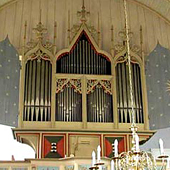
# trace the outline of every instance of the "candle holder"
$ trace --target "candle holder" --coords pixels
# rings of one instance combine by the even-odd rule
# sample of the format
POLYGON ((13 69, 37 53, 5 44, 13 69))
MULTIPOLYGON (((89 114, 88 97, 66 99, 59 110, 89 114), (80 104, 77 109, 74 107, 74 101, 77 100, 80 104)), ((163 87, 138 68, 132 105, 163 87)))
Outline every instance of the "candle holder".
POLYGON ((157 157, 162 160, 162 169, 166 169, 166 165, 165 160, 166 159, 170 156, 164 154, 157 157))
POLYGON ((105 164, 101 162, 97 162, 99 163, 93 164, 95 165, 89 168, 91 170, 95 170, 99 169, 99 166, 101 166, 105 164))
POLYGON ((105 164, 101 162, 100 162, 98 163, 96 163, 95 166, 100 166, 105 164))
POLYGON ((157 157, 160 159, 164 159, 170 157, 167 155, 161 155, 157 157))
POLYGON ((93 166, 88 169, 90 170, 96 170, 100 168, 97 166, 93 166))
POLYGON ((112 157, 112 158, 114 161, 120 159, 120 157, 116 156, 117 157, 112 157))

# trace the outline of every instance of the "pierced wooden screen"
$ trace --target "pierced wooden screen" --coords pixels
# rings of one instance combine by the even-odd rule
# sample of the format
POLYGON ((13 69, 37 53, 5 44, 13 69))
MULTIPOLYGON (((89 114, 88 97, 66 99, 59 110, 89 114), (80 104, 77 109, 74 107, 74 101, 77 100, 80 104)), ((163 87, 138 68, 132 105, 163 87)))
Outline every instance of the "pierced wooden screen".
POLYGON ((108 61, 106 57, 96 52, 96 51, 89 40, 85 32, 83 32, 81 36, 79 38, 72 50, 68 53, 63 55, 62 56, 57 62, 57 68, 56 72, 59 73, 64 73, 83 74, 103 74, 110 75, 111 73, 111 65, 110 61, 108 61))
POLYGON ((112 100, 111 89, 111 85, 110 81, 100 80, 102 81, 93 80, 89 80, 87 86, 87 121, 90 122, 113 122, 113 109, 112 100))
MULTIPOLYGON (((118 63, 116 67, 116 80, 117 86, 116 84, 117 90, 117 104, 118 108, 119 122, 122 123, 130 123, 131 121, 131 114, 130 116, 131 108, 130 95, 129 84, 129 80, 127 63, 125 62, 121 63, 118 63)), ((131 63, 132 75, 133 92, 134 98, 134 106, 136 123, 142 123, 144 122, 143 117, 143 110, 142 95, 141 80, 141 76, 139 64, 131 63)))
POLYGON ((52 70, 52 66, 50 62, 42 59, 33 59, 35 60, 30 60, 26 63, 25 74, 25 85, 24 104, 24 113, 23 117, 24 121, 50 121, 51 119, 51 90, 52 70))
POLYGON ((71 122, 75 121, 79 122, 82 121, 82 104, 81 85, 81 81, 77 79, 58 79, 57 81, 56 100, 56 121, 71 121, 71 122))

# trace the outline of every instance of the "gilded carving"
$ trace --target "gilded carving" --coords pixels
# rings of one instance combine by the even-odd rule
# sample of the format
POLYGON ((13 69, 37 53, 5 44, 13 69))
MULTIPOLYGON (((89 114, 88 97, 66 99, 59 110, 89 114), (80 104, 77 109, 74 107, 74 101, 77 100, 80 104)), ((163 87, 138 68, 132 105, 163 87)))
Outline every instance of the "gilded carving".
MULTIPOLYGON (((116 54, 117 54, 125 50, 126 50, 126 37, 125 30, 123 30, 118 33, 118 34, 122 40, 122 43, 120 43, 116 44, 114 48, 115 48, 115 50, 116 54)), ((139 56, 141 56, 141 51, 140 47, 136 45, 131 42, 130 45, 130 50, 139 56)), ((129 29, 129 38, 131 39, 133 36, 133 31, 132 33, 129 29)))
POLYGON ((49 43, 49 39, 45 39, 45 36, 43 36, 47 33, 47 29, 44 26, 41 21, 41 10, 40 13, 40 18, 38 23, 35 28, 32 29, 35 34, 36 34, 36 38, 32 39, 27 43, 25 42, 26 40, 26 35, 27 23, 25 23, 24 41, 24 45, 22 51, 23 49, 22 53, 25 61, 26 62, 29 60, 39 59, 36 61, 40 61, 41 59, 48 60, 52 63, 53 58, 56 51, 55 41, 56 37, 56 23, 55 21, 54 28, 54 44, 50 42, 49 43))
POLYGON ((43 50, 38 49, 36 52, 31 55, 30 59, 32 60, 37 59, 38 62, 41 62, 41 59, 47 60, 51 60, 50 59, 47 54, 42 51, 43 50))
POLYGON ((57 88, 56 89, 56 93, 62 92, 66 87, 70 87, 73 88, 76 93, 80 93, 81 94, 82 93, 81 84, 81 80, 79 79, 57 79, 56 84, 57 88))
MULTIPOLYGON (((74 26, 70 29, 71 28, 68 28, 69 36, 68 34, 69 40, 70 43, 73 40, 77 33, 80 29, 82 26, 87 28, 91 35, 99 45, 98 33, 99 34, 101 33, 95 29, 94 26, 88 25, 87 24, 87 18, 90 14, 90 12, 87 12, 84 5, 84 1, 83 0, 83 5, 81 11, 78 11, 77 14, 80 19, 81 23, 79 24, 72 25, 74 26)), ((69 26, 70 22, 70 20, 68 23, 69 26)), ((70 17, 69 15, 68 17, 70 17)))
POLYGON ((88 80, 87 85, 87 94, 94 92, 95 88, 103 88, 105 93, 112 95, 110 94, 112 94, 111 89, 111 82, 107 80, 88 80))

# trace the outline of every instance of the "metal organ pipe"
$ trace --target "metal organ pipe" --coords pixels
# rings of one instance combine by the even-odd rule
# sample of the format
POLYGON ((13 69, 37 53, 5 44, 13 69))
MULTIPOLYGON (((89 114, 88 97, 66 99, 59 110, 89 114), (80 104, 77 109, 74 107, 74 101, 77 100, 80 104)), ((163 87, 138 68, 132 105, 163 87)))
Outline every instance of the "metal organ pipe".
POLYGON ((73 88, 72 88, 70 84, 67 84, 65 88, 64 88, 62 92, 60 90, 60 92, 56 94, 56 99, 58 102, 57 108, 60 107, 60 109, 56 109, 59 111, 57 112, 56 113, 56 121, 81 121, 82 117, 80 116, 81 114, 82 105, 81 98, 81 94, 76 93, 73 88))
POLYGON ((51 62, 40 59, 40 61, 36 59, 34 60, 30 60, 26 63, 25 82, 24 107, 25 115, 23 118, 24 121, 50 121, 51 115, 51 76, 52 72, 51 67, 51 62), (48 113, 48 118, 47 115, 47 111, 48 113))
MULTIPOLYGON (((117 79, 116 78, 117 92, 118 95, 117 100, 118 106, 119 122, 124 123, 130 123, 131 119, 130 110, 130 96, 128 78, 127 79, 128 72, 126 67, 126 63, 125 62, 123 63, 118 63, 116 67, 116 71, 117 79)), ((140 76, 141 78, 140 72, 140 68, 138 64, 131 63, 132 71, 133 88, 134 98, 135 103, 134 104, 135 109, 136 123, 144 123, 143 118, 143 113, 142 96, 141 83, 140 76)))
POLYGON ((97 87, 93 92, 87 95, 88 113, 88 122, 111 122, 113 121, 112 112, 112 107, 109 106, 112 101, 112 96, 108 94, 107 95, 101 87, 97 87))
POLYGON ((35 87, 36 81, 36 60, 33 60, 33 69, 32 67, 33 71, 32 76, 32 82, 31 79, 29 80, 31 84, 32 90, 31 92, 30 90, 31 98, 31 121, 36 121, 35 105, 35 99, 36 101, 35 96, 35 91, 36 85, 35 87))
POLYGON ((44 82, 45 84, 44 79, 44 70, 45 72, 44 66, 45 68, 44 63, 45 65, 44 60, 40 61, 42 62, 41 71, 41 76, 42 74, 41 81, 40 87, 41 85, 40 90, 40 97, 41 95, 40 100, 40 108, 41 116, 41 120, 42 122, 44 117, 43 114, 43 107, 42 107, 44 104, 44 92, 43 94, 44 88, 44 82))
MULTIPOLYGON (((25 79, 25 89, 24 96, 25 94, 24 105, 25 105, 24 110, 24 117, 23 115, 24 120, 27 120, 27 116, 29 115, 28 110, 28 103, 29 105, 28 96, 28 79, 25 79)), ((29 70, 28 65, 26 65, 25 72, 26 77, 30 76, 29 75, 29 70)))

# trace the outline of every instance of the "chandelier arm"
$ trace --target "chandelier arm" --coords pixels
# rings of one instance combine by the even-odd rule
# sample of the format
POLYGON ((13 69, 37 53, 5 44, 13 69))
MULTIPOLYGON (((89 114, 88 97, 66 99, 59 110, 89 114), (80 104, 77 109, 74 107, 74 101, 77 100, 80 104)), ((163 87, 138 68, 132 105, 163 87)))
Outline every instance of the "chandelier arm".
POLYGON ((126 0, 122 0, 124 1, 124 7, 125 23, 126 39, 127 56, 128 65, 129 77, 130 92, 130 96, 131 108, 132 109, 131 112, 132 125, 135 125, 135 113, 134 108, 133 93, 132 80, 131 67, 131 63, 130 50, 129 35, 129 29, 127 17, 128 17, 127 14, 127 9, 126 0))

